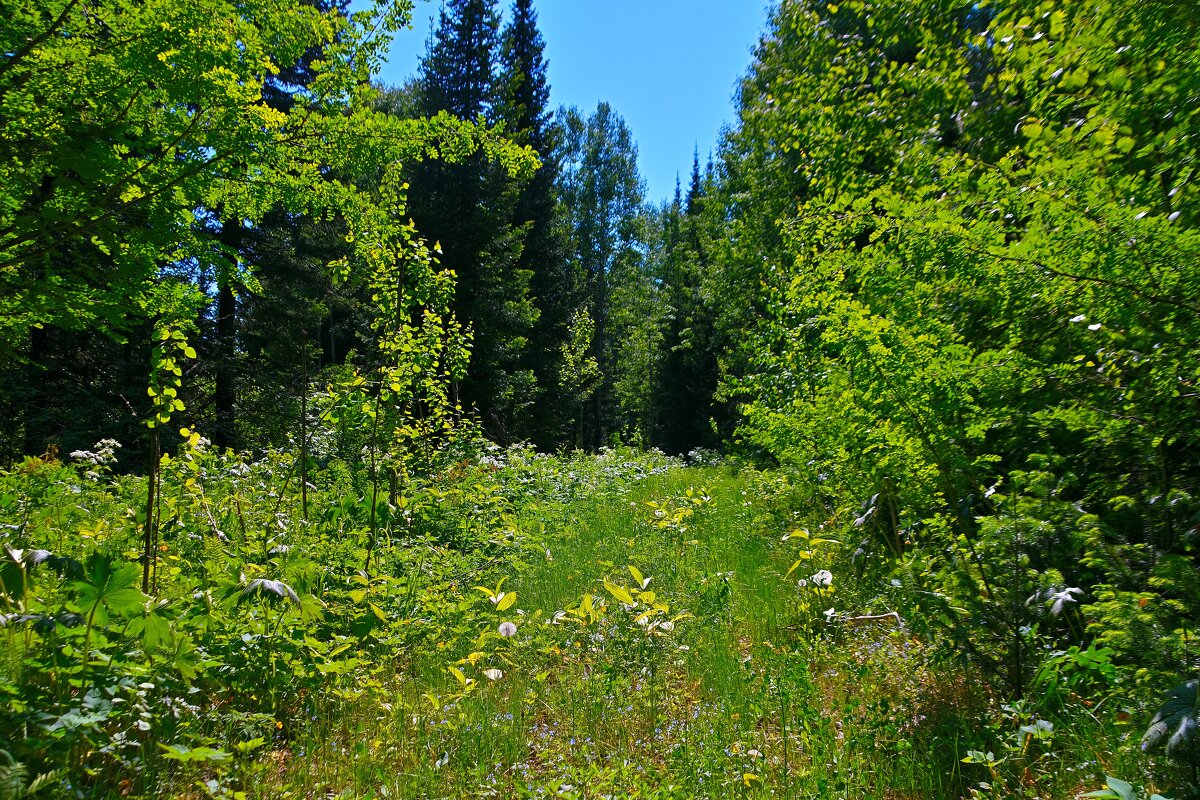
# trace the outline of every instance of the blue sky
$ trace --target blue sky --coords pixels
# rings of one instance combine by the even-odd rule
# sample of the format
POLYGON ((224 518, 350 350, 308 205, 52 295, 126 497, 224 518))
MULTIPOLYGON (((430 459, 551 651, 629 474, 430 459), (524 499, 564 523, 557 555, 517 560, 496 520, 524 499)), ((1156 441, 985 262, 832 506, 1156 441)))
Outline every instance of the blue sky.
MULTIPOLYGON (((732 97, 736 83, 751 63, 751 52, 767 19, 767 0, 538 0, 539 26, 546 41, 553 104, 577 106, 587 114, 602 100, 609 102, 625 120, 638 141, 641 171, 647 182, 647 198, 656 201, 672 196, 677 172, 687 186, 694 146, 699 145, 702 162, 716 145, 720 128, 734 118, 732 97)), ((415 72, 440 3, 417 2, 413 30, 399 32, 394 41, 389 59, 380 76, 385 83, 399 84, 415 72)), ((507 11, 509 0, 499 0, 507 11)))

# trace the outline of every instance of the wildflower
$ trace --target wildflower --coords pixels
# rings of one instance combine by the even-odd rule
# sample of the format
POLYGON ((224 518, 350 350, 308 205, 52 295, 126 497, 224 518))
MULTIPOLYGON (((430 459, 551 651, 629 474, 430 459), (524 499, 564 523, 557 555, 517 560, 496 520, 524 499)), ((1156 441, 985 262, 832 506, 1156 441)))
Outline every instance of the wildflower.
POLYGON ((831 587, 833 577, 830 571, 826 570, 820 570, 811 577, 812 583, 819 588, 823 589, 831 587))
POLYGON ((802 589, 807 587, 808 583, 807 579, 802 578, 797 581, 798 587, 802 589))
POLYGON ((1060 591, 1054 592, 1049 599, 1051 605, 1050 612, 1052 616, 1059 616, 1067 603, 1077 603, 1076 597, 1083 594, 1082 590, 1075 587, 1070 587, 1060 591))
POLYGON ((517 632, 517 627, 513 622, 505 621, 500 624, 498 630, 501 637, 508 638, 514 636, 517 632))
POLYGON ((500 669, 491 668, 483 671, 483 673, 490 681, 497 681, 503 677, 503 673, 500 669))
POLYGON ((1075 587, 1070 587, 1060 590, 1054 587, 1037 591, 1026 600, 1026 606, 1041 602, 1045 602, 1050 605, 1050 616, 1056 616, 1060 615, 1068 603, 1078 603, 1077 597, 1082 596, 1084 591, 1075 587))

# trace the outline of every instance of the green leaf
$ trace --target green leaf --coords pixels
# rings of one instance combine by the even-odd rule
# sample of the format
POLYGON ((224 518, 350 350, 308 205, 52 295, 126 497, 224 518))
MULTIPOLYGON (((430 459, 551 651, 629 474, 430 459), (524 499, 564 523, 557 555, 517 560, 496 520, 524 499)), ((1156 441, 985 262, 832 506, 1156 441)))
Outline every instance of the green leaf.
POLYGON ((1106 781, 1108 788, 1087 793, 1082 795, 1082 797, 1093 798, 1100 798, 1104 800, 1137 800, 1137 794, 1135 789, 1131 784, 1116 778, 1109 776, 1106 781))
POLYGON ((216 763, 227 760, 231 757, 229 753, 206 746, 191 748, 183 744, 173 745, 159 744, 164 751, 163 756, 168 759, 185 763, 199 762, 216 763))
POLYGON ((85 614, 94 615, 98 623, 106 622, 109 613, 128 618, 141 611, 145 596, 136 586, 140 578, 141 570, 136 564, 117 564, 110 556, 97 554, 86 563, 84 579, 73 583, 76 593, 76 603, 85 614))
POLYGON ((1193 679, 1171 689, 1167 694, 1167 698, 1153 718, 1141 741, 1141 749, 1148 752, 1165 743, 1167 755, 1173 759, 1192 764, 1196 758, 1198 724, 1198 692, 1200 680, 1193 679))
POLYGON ((604 578, 604 585, 608 592, 614 596, 617 600, 623 604, 632 606, 638 604, 632 595, 629 590, 624 587, 615 584, 604 578))

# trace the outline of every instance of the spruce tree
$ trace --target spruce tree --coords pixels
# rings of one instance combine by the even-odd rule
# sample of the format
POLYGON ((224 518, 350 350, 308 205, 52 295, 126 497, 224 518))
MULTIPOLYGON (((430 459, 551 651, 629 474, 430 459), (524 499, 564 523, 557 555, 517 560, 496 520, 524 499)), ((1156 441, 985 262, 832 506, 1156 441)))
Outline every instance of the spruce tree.
MULTIPOLYGON (((525 230, 511 225, 519 189, 501 167, 479 155, 459 164, 430 163, 417 166, 412 172, 409 206, 414 221, 424 237, 440 246, 442 263, 457 273, 455 312, 473 331, 473 348, 467 376, 459 394, 464 408, 478 413, 488 433, 498 439, 513 439, 515 423, 527 410, 535 393, 535 380, 527 362, 529 338, 538 313, 529 297, 530 272, 520 263, 525 230)), ((441 12, 438 29, 421 65, 417 89, 417 109, 425 117, 444 112, 465 120, 498 121, 503 93, 497 70, 500 46, 499 21, 495 0, 450 0, 441 12)))
POLYGON ((701 198, 703 191, 699 159, 699 150, 697 145, 694 152, 690 186, 687 199, 686 213, 690 216, 694 216, 698 211, 698 204, 701 198))
POLYGON ((558 131, 549 108, 550 95, 544 46, 532 0, 515 0, 511 18, 502 35, 501 66, 502 103, 500 116, 517 142, 535 149, 543 165, 518 191, 512 219, 513 227, 525 230, 524 246, 518 261, 518 271, 531 275, 530 290, 538 315, 526 361, 536 377, 538 388, 535 404, 516 433, 548 448, 562 444, 572 432, 571 417, 575 409, 556 388, 564 344, 568 341, 568 322, 580 302, 581 280, 567 256, 566 230, 556 191, 561 168, 557 151, 558 131))
POLYGON ((701 175, 698 147, 694 152, 690 184, 685 202, 681 199, 677 188, 675 203, 659 215, 664 228, 662 253, 657 255, 659 275, 672 313, 664 338, 664 356, 657 394, 661 406, 662 434, 661 446, 670 453, 685 453, 698 446, 715 444, 710 422, 715 412, 713 401, 719 378, 712 310, 705 301, 704 284, 710 268, 710 260, 705 247, 705 197, 712 177, 701 175))

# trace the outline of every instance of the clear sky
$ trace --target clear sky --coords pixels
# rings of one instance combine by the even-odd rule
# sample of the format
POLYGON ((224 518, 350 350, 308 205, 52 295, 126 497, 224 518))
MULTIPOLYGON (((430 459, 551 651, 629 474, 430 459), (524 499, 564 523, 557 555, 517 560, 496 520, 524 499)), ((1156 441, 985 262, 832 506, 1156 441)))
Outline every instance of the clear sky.
MULTIPOLYGON (((624 118, 638 141, 641 171, 647 182, 647 198, 657 202, 673 195, 677 173, 687 186, 694 147, 699 145, 702 164, 716 145, 720 128, 733 119, 733 93, 737 82, 751 64, 751 52, 766 24, 768 0, 538 0, 539 27, 545 40, 553 105, 575 105, 588 115, 602 99, 624 118)), ((399 84, 415 72, 440 2, 417 2, 413 30, 400 32, 395 38, 389 59, 380 76, 384 83, 399 84)), ((507 12, 509 0, 499 0, 507 12)))

